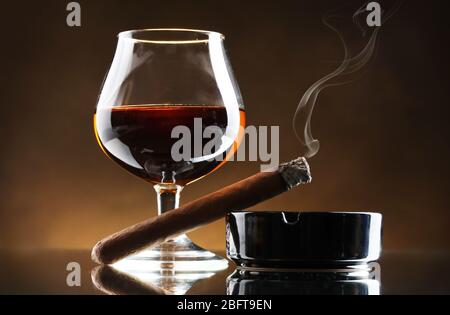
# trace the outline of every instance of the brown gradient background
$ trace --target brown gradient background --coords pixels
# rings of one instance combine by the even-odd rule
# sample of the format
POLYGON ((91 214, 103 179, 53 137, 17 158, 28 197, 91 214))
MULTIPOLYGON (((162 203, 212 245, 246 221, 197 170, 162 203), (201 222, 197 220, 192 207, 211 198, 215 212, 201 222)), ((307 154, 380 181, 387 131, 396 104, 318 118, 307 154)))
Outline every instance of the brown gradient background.
MULTIPOLYGON (((1 86, 0 247, 44 247, 89 248, 101 237, 156 214, 156 200, 152 187, 127 173, 105 157, 95 142, 91 122, 100 85, 113 57, 117 33, 126 29, 161 27, 178 27, 217 30, 227 35, 226 45, 246 104, 249 125, 281 125, 281 161, 297 156, 300 148, 291 130, 291 119, 301 95, 315 81, 333 69, 343 54, 337 36, 321 23, 323 13, 340 5, 341 1, 114 1, 98 0, 82 1, 82 28, 70 28, 65 25, 67 1, 42 1, 2 4, 1 67, 1 86)), ((405 5, 382 30, 377 54, 360 79, 350 84, 325 90, 320 96, 313 118, 313 133, 322 142, 319 154, 310 161, 314 178, 312 184, 259 205, 254 209, 309 210, 381 211, 385 216, 384 246, 388 249, 450 249, 449 166, 448 50, 446 46, 449 34, 442 2, 406 1, 405 5)), ((230 163, 214 174, 186 188, 182 195, 182 202, 193 199, 258 171, 259 163, 230 163)), ((213 249, 224 249, 224 222, 218 222, 190 234, 200 245, 213 249)))

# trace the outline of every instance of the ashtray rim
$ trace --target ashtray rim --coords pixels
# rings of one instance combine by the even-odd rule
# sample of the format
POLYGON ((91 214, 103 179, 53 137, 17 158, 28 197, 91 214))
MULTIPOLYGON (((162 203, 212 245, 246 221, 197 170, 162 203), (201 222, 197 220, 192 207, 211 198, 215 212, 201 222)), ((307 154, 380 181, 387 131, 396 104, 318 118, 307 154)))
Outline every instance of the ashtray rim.
POLYGON ((283 213, 297 214, 316 215, 361 215, 376 216, 378 215, 383 216, 383 214, 379 212, 371 211, 368 212, 358 211, 308 211, 278 210, 263 210, 249 211, 245 210, 243 211, 232 211, 228 213, 228 215, 235 214, 267 214, 267 215, 283 213))

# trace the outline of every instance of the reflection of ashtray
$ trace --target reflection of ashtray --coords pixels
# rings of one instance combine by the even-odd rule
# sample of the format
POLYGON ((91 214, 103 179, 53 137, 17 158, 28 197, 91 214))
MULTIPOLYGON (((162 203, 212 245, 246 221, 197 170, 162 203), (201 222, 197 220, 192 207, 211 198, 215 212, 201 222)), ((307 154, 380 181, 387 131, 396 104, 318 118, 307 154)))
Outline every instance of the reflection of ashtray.
POLYGON ((160 295, 175 294, 180 295, 186 293, 197 281, 211 277, 215 273, 209 272, 200 272, 196 273, 190 272, 178 272, 166 270, 156 271, 147 271, 149 272, 128 270, 109 266, 101 266, 93 269, 91 273, 93 284, 101 291, 108 294, 129 295, 135 294, 138 295, 160 295))
POLYGON ((372 263, 367 265, 351 266, 346 268, 334 269, 306 269, 302 270, 262 269, 253 268, 249 269, 243 268, 236 269, 227 279, 227 294, 232 295, 380 295, 380 280, 381 269, 379 263, 372 263))

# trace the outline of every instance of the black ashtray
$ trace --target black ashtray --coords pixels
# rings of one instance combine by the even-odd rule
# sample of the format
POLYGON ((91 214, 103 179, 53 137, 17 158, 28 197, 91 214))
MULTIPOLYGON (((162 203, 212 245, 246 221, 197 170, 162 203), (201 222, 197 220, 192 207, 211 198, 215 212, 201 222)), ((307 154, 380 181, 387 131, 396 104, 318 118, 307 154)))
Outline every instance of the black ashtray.
POLYGON ((338 268, 346 266, 361 265, 378 260, 381 252, 382 215, 378 213, 356 212, 263 212, 232 212, 227 215, 227 256, 237 264, 239 268, 338 268))

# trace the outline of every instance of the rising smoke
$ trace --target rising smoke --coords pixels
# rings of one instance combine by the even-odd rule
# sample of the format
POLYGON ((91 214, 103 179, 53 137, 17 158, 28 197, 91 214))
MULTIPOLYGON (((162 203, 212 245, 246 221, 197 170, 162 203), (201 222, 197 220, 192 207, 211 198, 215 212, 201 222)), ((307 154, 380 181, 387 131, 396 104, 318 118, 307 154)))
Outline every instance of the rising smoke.
POLYGON ((343 17, 336 14, 328 14, 322 18, 323 23, 337 34, 343 46, 344 52, 343 60, 335 70, 322 78, 309 87, 303 95, 295 112, 292 123, 294 132, 297 138, 305 149, 304 156, 309 158, 315 155, 319 150, 320 144, 318 140, 313 138, 311 127, 311 118, 318 96, 322 90, 328 87, 344 84, 350 81, 348 75, 358 73, 371 59, 376 47, 379 32, 386 22, 400 7, 403 0, 395 2, 388 11, 382 10, 381 15, 382 26, 378 27, 370 27, 367 25, 366 18, 369 13, 366 9, 370 1, 368 1, 354 12, 352 16, 353 24, 358 27, 364 37, 371 31, 370 36, 362 49, 357 54, 351 55, 343 35, 341 31, 336 26, 331 23, 332 20, 343 17))

